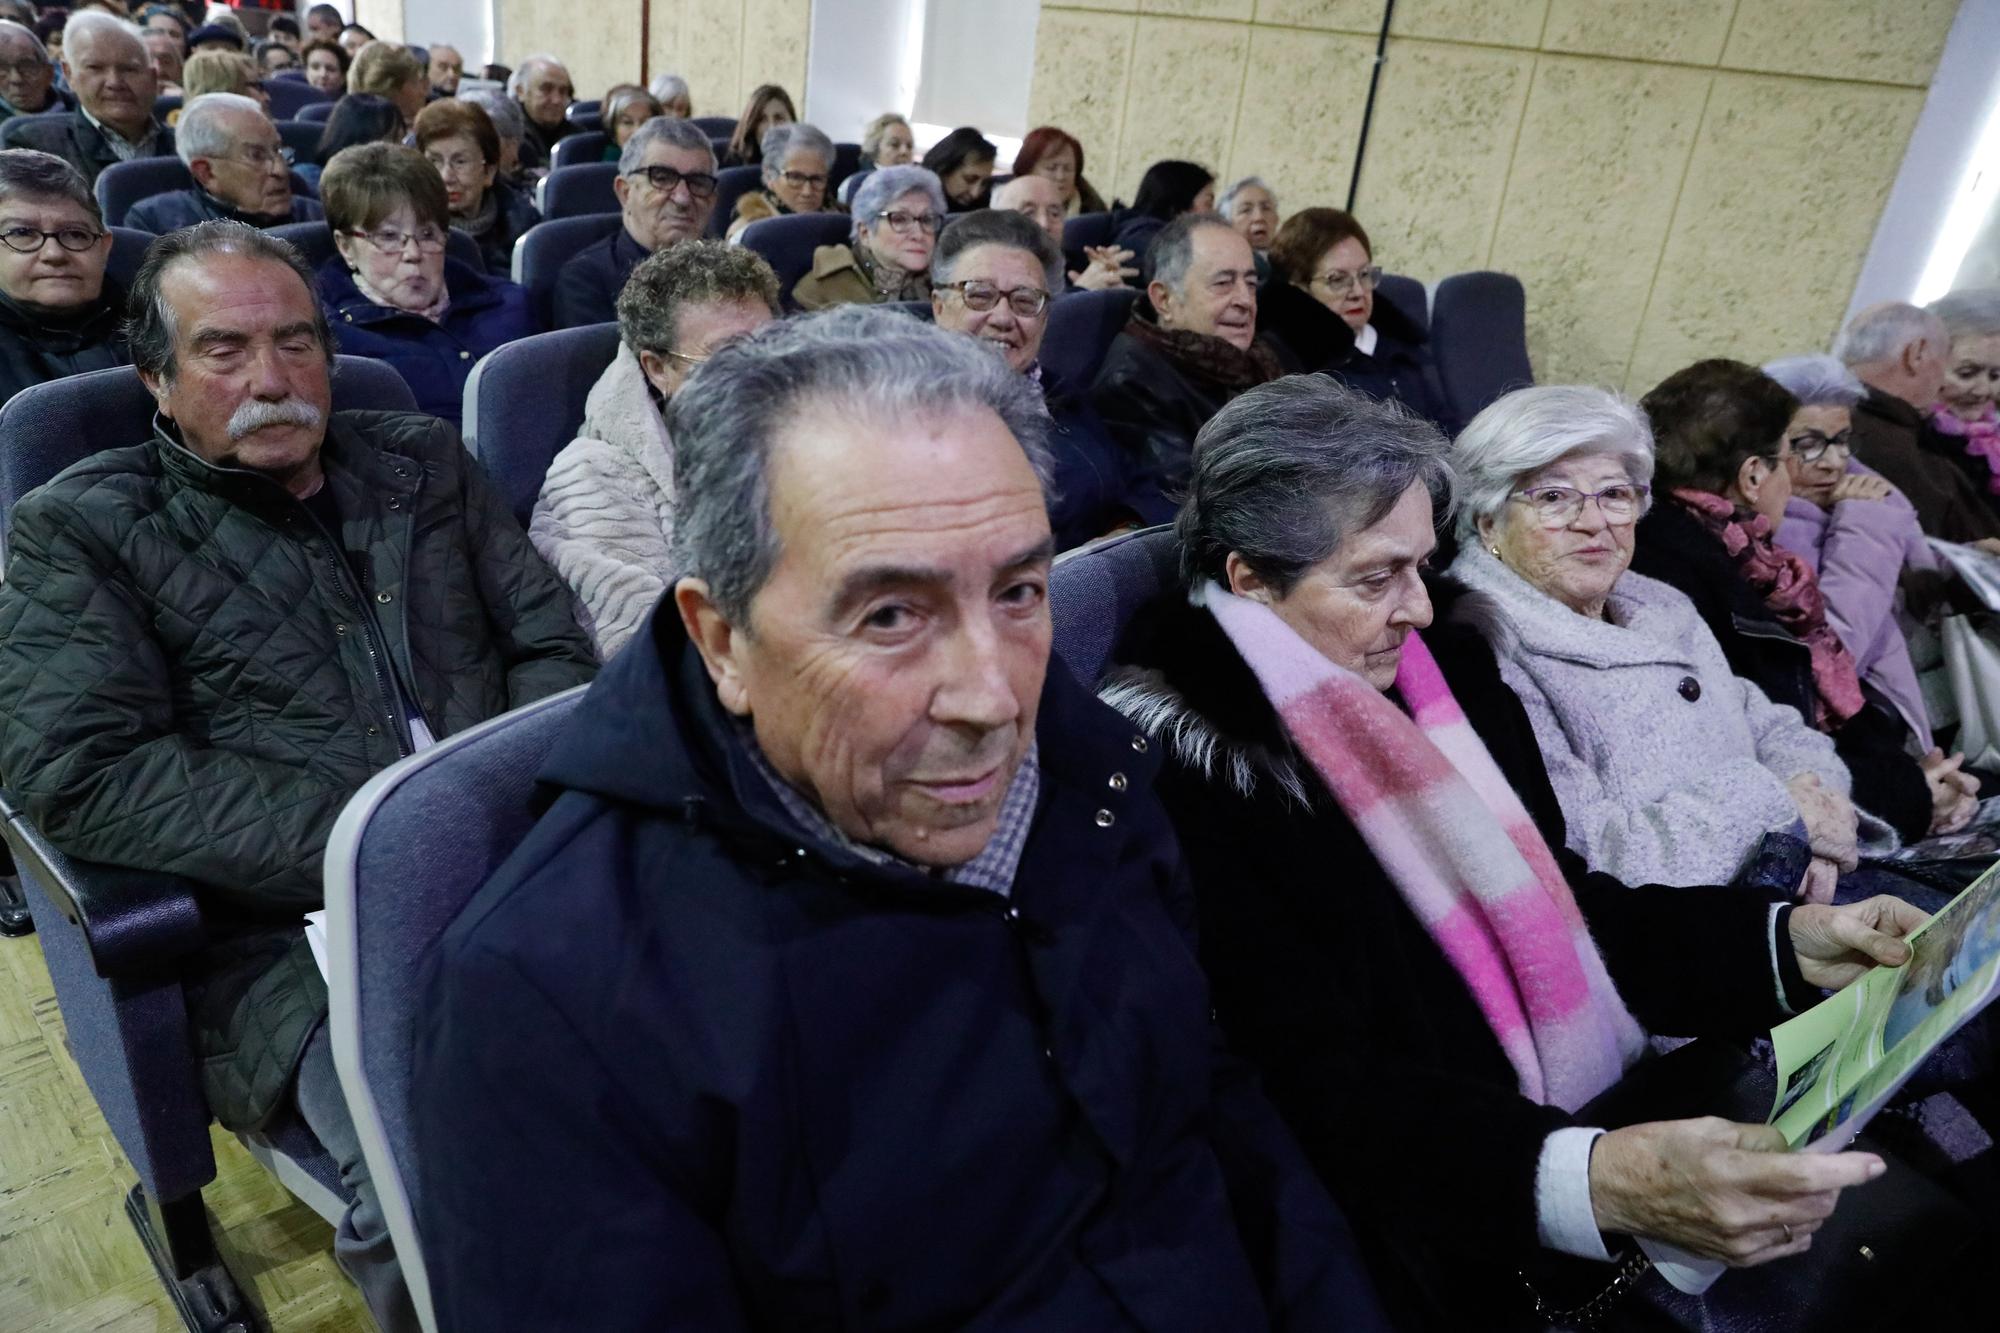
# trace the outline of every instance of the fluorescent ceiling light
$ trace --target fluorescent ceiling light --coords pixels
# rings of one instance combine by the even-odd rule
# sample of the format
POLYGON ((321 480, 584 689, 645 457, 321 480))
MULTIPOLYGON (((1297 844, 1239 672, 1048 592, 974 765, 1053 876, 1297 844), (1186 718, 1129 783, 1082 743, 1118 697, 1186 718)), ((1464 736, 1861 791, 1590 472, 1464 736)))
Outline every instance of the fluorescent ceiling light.
POLYGON ((1953 202, 1924 267, 1913 300, 1917 305, 1927 304, 1948 292, 1972 245, 2000 201, 2000 98, 1995 96, 1953 202))

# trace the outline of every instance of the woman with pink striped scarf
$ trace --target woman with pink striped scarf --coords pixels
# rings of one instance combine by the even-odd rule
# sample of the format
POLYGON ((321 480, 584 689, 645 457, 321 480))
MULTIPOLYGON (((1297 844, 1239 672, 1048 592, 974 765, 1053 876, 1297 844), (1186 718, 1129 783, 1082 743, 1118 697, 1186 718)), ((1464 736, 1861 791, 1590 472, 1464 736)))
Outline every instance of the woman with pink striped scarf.
POLYGON ((1601 1296, 1617 1317, 1628 1290, 1654 1284, 1635 1239, 1749 1267, 1803 1251, 1842 1193, 1885 1169, 1876 1155, 1791 1156, 1771 1129, 1712 1118, 1636 1123, 1597 1114, 1631 1088, 1651 1034, 1752 1034, 1878 963, 1899 963, 1920 914, 1886 897, 1848 907, 1785 905, 1736 888, 1632 888, 1591 872, 1565 846, 1562 819, 1527 718, 1468 617, 1478 608, 1423 573, 1451 487, 1444 440, 1434 427, 1320 377, 1292 377, 1243 393, 1197 439, 1189 494, 1173 532, 1143 539, 1176 548, 1181 583, 1130 622, 1101 694, 1166 747, 1160 786, 1194 879, 1201 944, 1224 1035, 1262 1070, 1270 1094, 1354 1223, 1399 1328, 1530 1329, 1601 1296))

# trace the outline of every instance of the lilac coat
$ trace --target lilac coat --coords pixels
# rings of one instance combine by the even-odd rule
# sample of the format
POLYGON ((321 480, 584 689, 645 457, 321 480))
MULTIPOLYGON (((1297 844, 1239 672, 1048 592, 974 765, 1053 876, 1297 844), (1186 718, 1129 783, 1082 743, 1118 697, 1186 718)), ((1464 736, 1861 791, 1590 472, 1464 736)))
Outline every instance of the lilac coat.
POLYGON ((1935 565, 1912 506, 1899 490, 1882 500, 1844 500, 1829 511, 1801 497, 1790 500, 1774 539, 1815 569, 1826 602, 1829 622, 1853 654, 1863 680, 1890 701, 1926 749, 1933 743, 1930 722, 1900 619, 1899 581, 1904 567, 1931 568, 1935 565))

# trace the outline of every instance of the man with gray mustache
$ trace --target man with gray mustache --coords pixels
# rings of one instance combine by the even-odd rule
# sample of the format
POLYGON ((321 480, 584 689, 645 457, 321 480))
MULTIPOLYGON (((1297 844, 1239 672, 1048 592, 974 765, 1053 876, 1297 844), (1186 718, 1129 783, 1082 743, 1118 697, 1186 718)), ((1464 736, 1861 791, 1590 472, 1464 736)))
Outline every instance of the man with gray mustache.
POLYGON ((158 239, 133 284, 128 325, 134 365, 158 404, 151 440, 92 456, 25 497, 13 508, 0 610, 0 772, 43 835, 73 857, 175 875, 195 884, 210 942, 183 965, 204 1093, 222 1125, 238 1132, 302 1119, 336 1160, 355 1198, 335 1235, 335 1252, 385 1331, 419 1327, 336 1079, 325 1029, 326 992, 303 935, 301 916, 320 907, 323 844, 341 807, 372 774, 417 748, 593 675, 591 647, 572 619, 569 592, 543 564, 447 423, 416 414, 331 411, 332 337, 305 263, 291 246, 239 221, 212 221, 158 239))

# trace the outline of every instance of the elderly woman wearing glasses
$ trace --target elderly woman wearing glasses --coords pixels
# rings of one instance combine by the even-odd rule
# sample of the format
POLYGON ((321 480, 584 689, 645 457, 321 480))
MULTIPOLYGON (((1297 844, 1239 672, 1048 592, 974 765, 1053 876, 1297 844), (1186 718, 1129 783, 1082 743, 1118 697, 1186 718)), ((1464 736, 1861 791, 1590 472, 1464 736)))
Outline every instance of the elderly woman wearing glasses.
POLYGON ((1279 227, 1267 253, 1273 279, 1261 294, 1258 333, 1273 345, 1290 370, 1326 373, 1377 399, 1396 401, 1449 430, 1444 407, 1426 384, 1426 334, 1410 315, 1375 294, 1383 270, 1374 263, 1368 233, 1352 215, 1331 207, 1311 207, 1293 214, 1279 227))
POLYGON ((420 410, 458 425, 464 385, 475 362, 492 349, 538 331, 526 291, 445 255, 451 217, 446 189, 436 169, 416 150, 392 144, 370 144, 342 150, 327 166, 321 181, 322 200, 338 253, 319 268, 315 277, 343 353, 381 359, 396 369, 410 386, 420 410))
POLYGON ((1507 683, 1526 708, 1562 809, 1569 846, 1597 869, 1628 883, 1723 884, 1749 872, 1768 833, 1802 835, 1818 858, 1797 886, 1819 902, 1831 898, 1836 872, 1856 865, 1856 814, 1848 799, 1849 777, 1830 738, 1739 674, 1685 592, 1630 571, 1639 519, 1649 510, 1656 457, 1646 416, 1626 400, 1592 387, 1540 386, 1509 393, 1474 417, 1451 451, 1461 499, 1454 576, 1486 601, 1484 624, 1507 683))
POLYGON ((607 660, 631 638, 672 580, 670 548, 675 515, 673 446, 661 410, 697 367, 724 346, 762 327, 778 315, 778 279, 762 258, 747 250, 714 240, 687 240, 655 253, 636 267, 617 300, 620 349, 587 397, 581 432, 551 463, 529 524, 530 541, 573 592, 577 623, 589 634, 602 660, 607 660))
POLYGON ((961 215, 940 237, 932 266, 932 312, 939 327, 971 336, 993 347, 1015 372, 1033 377, 1042 392, 1053 426, 1048 444, 1055 464, 1050 503, 1051 528, 1059 551, 1077 546, 1118 529, 1167 522, 1175 508, 1163 498, 1160 478, 1148 460, 1117 444, 1088 400, 1088 385, 1073 385, 1038 360, 1055 292, 1063 290, 1063 257, 1046 230, 1021 213, 991 208, 961 215))
POLYGON ((1903 627, 1903 582, 1906 571, 1924 571, 1914 584, 1941 580, 1937 560, 1926 543, 1914 506, 1888 481, 1851 459, 1851 408, 1867 396, 1866 386, 1834 356, 1807 354, 1769 363, 1762 370, 1799 402, 1785 433, 1790 448, 1791 492, 1774 540, 1814 569, 1830 624, 1853 654, 1863 682, 1890 703, 1925 750, 1931 749, 1931 724, 1903 627))
POLYGON ((816 127, 802 123, 784 123, 767 131, 762 142, 762 188, 740 195, 726 235, 733 241, 749 223, 777 216, 825 211, 834 147, 830 139, 816 127))
POLYGON ((852 207, 852 244, 817 247, 811 271, 794 286, 793 302, 810 311, 839 304, 929 300, 931 290, 929 268, 946 210, 944 191, 935 173, 919 165, 885 167, 870 173, 856 193, 852 207))

